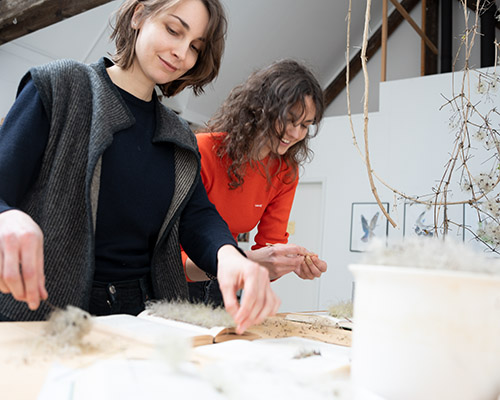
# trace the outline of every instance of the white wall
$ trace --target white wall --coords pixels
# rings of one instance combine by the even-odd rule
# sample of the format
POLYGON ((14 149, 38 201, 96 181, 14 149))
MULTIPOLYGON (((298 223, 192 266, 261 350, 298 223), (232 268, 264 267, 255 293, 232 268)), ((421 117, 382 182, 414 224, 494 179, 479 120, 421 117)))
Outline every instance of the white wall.
MULTIPOLYGON (((452 98, 452 73, 382 83, 380 89, 380 112, 369 113, 369 144, 372 168, 389 185, 409 195, 420 195, 432 193, 432 188, 440 180, 452 147, 454 136, 449 126, 449 119, 452 114, 450 107, 441 108, 446 102, 443 97, 452 98)), ((315 157, 312 163, 308 164, 301 178, 324 177, 326 210, 324 218, 323 247, 320 253, 328 263, 330 269, 320 278, 320 294, 319 309, 324 308, 341 300, 351 299, 352 277, 347 265, 360 261, 362 253, 350 252, 351 203, 356 202, 371 202, 375 201, 370 189, 365 166, 353 144, 347 116, 328 117, 323 123, 317 138, 312 141, 315 157)), ((389 241, 402 239, 403 205, 398 201, 397 213, 391 215, 399 224, 398 229, 389 228, 389 241)), ((357 114, 353 118, 357 139, 363 149, 363 115, 357 114)), ((379 196, 383 202, 394 203, 394 197, 391 191, 376 181, 379 196)), ((498 103, 498 92, 491 92, 488 103, 482 97, 483 105, 488 110, 498 103)), ((457 187, 459 178, 455 174, 452 184, 454 200, 462 200, 464 196, 457 187)), ((456 73, 455 84, 460 84, 462 73, 456 73)), ((472 87, 473 102, 480 100, 472 87)), ((497 114, 495 126, 497 130, 500 126, 500 119, 497 114)), ((379 223, 384 223, 388 220, 379 218, 379 223)), ((478 157, 482 162, 485 158, 478 157)))

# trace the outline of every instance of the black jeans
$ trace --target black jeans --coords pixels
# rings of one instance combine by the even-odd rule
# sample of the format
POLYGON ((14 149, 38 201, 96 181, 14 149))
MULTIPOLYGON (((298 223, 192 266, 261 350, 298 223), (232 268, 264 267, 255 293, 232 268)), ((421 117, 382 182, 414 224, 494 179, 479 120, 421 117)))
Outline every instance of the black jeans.
POLYGON ((149 278, 143 278, 135 280, 106 283, 93 281, 93 284, 89 309, 90 314, 98 316, 108 315, 121 313, 126 314, 137 315, 145 309, 145 302, 153 298, 152 284, 149 278))
POLYGON ((192 282, 188 283, 189 293, 189 298, 192 303, 200 303, 210 305, 214 307, 224 307, 223 297, 220 291, 219 285, 217 280, 209 280, 211 281, 192 282))
MULTIPOLYGON (((125 281, 109 283, 93 282, 89 311, 91 315, 101 316, 122 313, 126 314, 137 315, 145 309, 145 302, 153 299, 153 292, 151 282, 149 278, 142 278, 137 280, 125 281)), ((0 322, 13 321, 0 313, 0 322)))

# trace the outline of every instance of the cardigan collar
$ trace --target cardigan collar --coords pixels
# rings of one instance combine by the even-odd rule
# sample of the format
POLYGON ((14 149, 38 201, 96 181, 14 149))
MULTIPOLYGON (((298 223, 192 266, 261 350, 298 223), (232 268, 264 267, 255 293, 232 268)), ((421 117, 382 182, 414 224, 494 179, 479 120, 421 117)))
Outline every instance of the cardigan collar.
MULTIPOLYGON (((182 147, 197 153, 197 146, 195 137, 185 120, 178 116, 175 112, 168 108, 159 101, 155 91, 152 96, 155 103, 157 123, 156 124, 156 130, 153 136, 153 142, 172 142, 182 147)), ((136 122, 128 109, 122 97, 106 71, 106 68, 111 67, 113 63, 110 59, 103 57, 96 63, 91 65, 98 74, 102 81, 110 90, 110 96, 105 100, 109 103, 103 106, 108 108, 110 112, 117 112, 122 114, 123 123, 118 126, 119 130, 124 129, 136 122)))

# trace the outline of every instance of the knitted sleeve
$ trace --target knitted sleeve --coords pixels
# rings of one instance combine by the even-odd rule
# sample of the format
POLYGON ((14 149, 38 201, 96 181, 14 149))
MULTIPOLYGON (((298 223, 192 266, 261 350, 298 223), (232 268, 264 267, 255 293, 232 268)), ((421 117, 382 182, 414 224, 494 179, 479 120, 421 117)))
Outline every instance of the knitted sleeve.
POLYGON ((7 115, 3 124, 0 129, 0 212, 14 208, 18 205, 19 201, 36 179, 39 171, 48 138, 49 123, 38 92, 28 74, 22 82, 26 84, 20 88, 16 101, 7 115))

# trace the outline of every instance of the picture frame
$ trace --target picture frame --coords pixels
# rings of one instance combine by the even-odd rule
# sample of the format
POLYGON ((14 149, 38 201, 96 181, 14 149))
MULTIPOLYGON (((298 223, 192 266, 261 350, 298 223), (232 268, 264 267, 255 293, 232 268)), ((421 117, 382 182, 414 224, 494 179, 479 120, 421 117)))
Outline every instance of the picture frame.
POLYGON ((498 249, 495 249, 495 244, 491 241, 488 238, 484 233, 479 232, 491 222, 491 219, 481 213, 481 223, 477 210, 469 204, 464 204, 464 243, 478 253, 487 253, 492 258, 499 258, 498 249), (479 239, 480 235, 482 239, 479 239))
MULTIPOLYGON (((404 202, 403 237, 431 237, 435 235, 434 208, 424 204, 408 202, 404 202)), ((464 204, 447 205, 447 219, 455 224, 448 224, 448 235, 456 237, 456 240, 463 241, 465 233, 463 228, 464 218, 464 204)), ((438 234, 442 235, 444 230, 443 226, 444 218, 444 211, 441 209, 438 216, 437 227, 438 225, 438 234)))
MULTIPOLYGON (((367 250, 372 240, 376 238, 379 239, 383 239, 387 244, 388 228, 388 221, 383 214, 377 202, 354 202, 351 207, 350 249, 351 252, 363 252, 367 250)), ((382 203, 388 213, 389 211, 389 202, 382 202, 382 203)))

